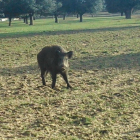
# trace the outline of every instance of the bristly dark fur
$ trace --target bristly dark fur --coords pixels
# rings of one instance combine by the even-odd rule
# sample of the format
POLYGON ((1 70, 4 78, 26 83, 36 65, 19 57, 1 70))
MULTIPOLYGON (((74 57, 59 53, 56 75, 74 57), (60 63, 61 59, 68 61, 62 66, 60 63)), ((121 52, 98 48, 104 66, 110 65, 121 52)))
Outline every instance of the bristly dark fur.
POLYGON ((52 88, 56 87, 55 86, 56 80, 56 76, 57 74, 61 74, 63 78, 67 84, 67 88, 71 88, 71 85, 69 84, 67 76, 69 64, 68 63, 68 59, 70 59, 72 57, 73 53, 72 51, 67 52, 61 47, 56 45, 54 46, 49 46, 45 47, 38 53, 37 58, 38 63, 41 71, 41 76, 43 85, 46 85, 45 78, 45 73, 51 72, 50 73, 52 77, 52 88))

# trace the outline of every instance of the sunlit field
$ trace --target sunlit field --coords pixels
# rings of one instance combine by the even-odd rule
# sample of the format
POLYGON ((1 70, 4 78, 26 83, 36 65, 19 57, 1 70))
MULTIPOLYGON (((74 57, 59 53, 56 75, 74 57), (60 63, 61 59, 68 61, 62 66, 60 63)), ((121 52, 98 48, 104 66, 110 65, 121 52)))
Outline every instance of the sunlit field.
POLYGON ((116 139, 121 140, 129 140, 140 139, 140 18, 137 16, 132 16, 132 19, 127 20, 123 17, 117 16, 89 17, 83 17, 83 21, 81 24, 76 17, 66 17, 66 21, 59 18, 59 24, 54 23, 54 18, 44 19, 36 19, 33 26, 24 24, 22 20, 18 21, 13 21, 11 27, 8 26, 8 22, 0 22, 0 108, 0 139, 27 140, 110 140, 116 139), (70 65, 69 74, 69 81, 73 88, 68 90, 64 81, 61 76, 58 75, 55 89, 51 89, 51 78, 49 74, 46 77, 46 82, 47 86, 42 86, 39 69, 36 58, 38 52, 45 46, 49 46, 50 45, 60 45, 68 51, 73 51, 74 53, 73 58, 69 60, 70 65))

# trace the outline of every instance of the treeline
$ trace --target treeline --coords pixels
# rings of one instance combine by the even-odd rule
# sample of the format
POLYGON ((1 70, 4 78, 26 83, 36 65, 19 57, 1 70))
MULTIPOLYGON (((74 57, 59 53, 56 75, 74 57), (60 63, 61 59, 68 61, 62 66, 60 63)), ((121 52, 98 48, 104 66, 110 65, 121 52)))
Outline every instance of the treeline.
POLYGON ((23 18, 25 23, 28 23, 28 17, 30 20, 30 25, 33 25, 33 19, 34 15, 38 15, 43 16, 52 15, 55 17, 55 21, 57 24, 58 20, 58 15, 63 15, 64 19, 66 14, 75 14, 79 15, 80 19, 80 22, 82 22, 82 20, 83 14, 88 13, 95 14, 95 13, 104 9, 111 13, 115 13, 120 12, 122 16, 124 13, 127 20, 131 18, 132 11, 135 9, 139 9, 140 1, 140 0, 0 0, 0 14, 1 16, 9 18, 9 26, 11 26, 11 19, 14 18, 21 17, 23 18))
POLYGON ((40 16, 54 15, 56 24, 58 21, 58 15, 62 15, 65 17, 66 14, 78 14, 80 18, 80 22, 82 22, 82 17, 84 13, 95 13, 103 8, 104 2, 104 0, 0 0, 0 13, 4 15, 4 17, 10 18, 9 19, 9 26, 11 26, 11 19, 16 17, 20 17, 24 18, 24 20, 26 23, 29 16, 30 21, 29 25, 33 25, 33 19, 34 15, 42 15, 40 16))

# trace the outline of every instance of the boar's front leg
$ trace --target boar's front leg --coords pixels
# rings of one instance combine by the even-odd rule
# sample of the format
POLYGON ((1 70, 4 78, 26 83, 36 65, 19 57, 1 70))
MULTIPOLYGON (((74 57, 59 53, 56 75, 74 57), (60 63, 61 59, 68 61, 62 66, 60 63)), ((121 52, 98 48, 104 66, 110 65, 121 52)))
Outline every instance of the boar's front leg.
POLYGON ((63 78, 67 84, 67 88, 72 88, 70 84, 69 83, 67 76, 67 73, 66 72, 62 72, 61 74, 63 78))
POLYGON ((52 90, 55 86, 56 80, 56 73, 51 73, 52 77, 52 90))
POLYGON ((41 69, 41 73, 42 83, 44 85, 46 85, 45 78, 45 74, 46 70, 45 69, 41 69))

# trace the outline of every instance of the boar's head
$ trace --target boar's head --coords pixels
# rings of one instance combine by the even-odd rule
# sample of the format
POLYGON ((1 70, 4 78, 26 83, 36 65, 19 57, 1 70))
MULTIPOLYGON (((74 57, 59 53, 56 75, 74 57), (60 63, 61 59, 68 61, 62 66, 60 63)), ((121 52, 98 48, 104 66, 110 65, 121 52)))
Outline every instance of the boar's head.
POLYGON ((68 59, 70 59, 72 57, 73 53, 72 51, 67 52, 63 52, 58 50, 56 50, 55 59, 55 65, 57 69, 57 70, 62 71, 63 71, 67 70, 69 66, 68 59))

